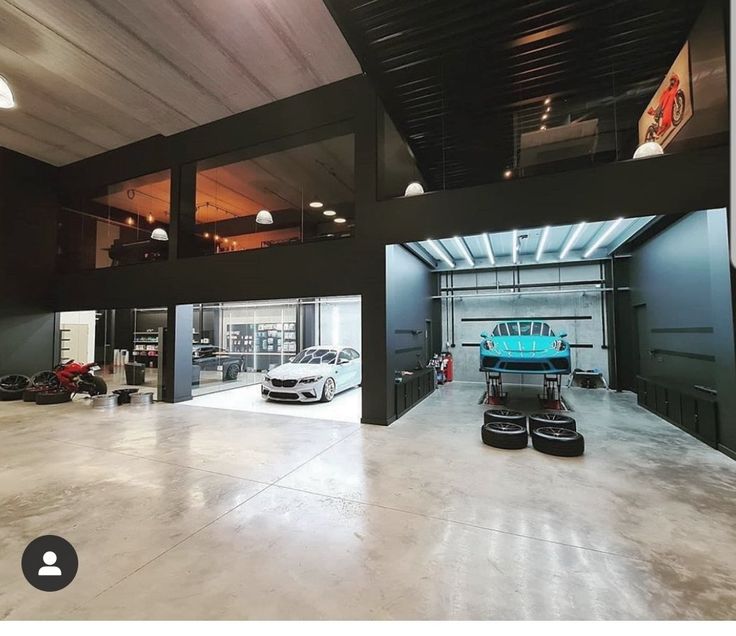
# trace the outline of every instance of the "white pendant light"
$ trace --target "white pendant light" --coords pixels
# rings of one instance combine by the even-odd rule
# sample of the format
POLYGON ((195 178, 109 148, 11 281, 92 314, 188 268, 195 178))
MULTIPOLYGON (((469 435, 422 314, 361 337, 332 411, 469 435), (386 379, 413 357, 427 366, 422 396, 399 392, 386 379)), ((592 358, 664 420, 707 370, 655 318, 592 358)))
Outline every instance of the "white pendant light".
POLYGON ((151 234, 151 239, 159 241, 168 241, 169 239, 168 235, 165 229, 161 228, 155 228, 151 234))
POLYGON ((423 194, 424 192, 423 186, 417 181, 411 181, 407 186, 405 192, 405 196, 415 196, 423 194))
POLYGON ((637 148, 633 156, 633 159, 639 159, 662 155, 665 153, 662 147, 658 142, 650 141, 642 144, 637 148))
POLYGON ((256 223, 259 224, 268 225, 273 224, 273 217, 269 210, 263 210, 259 211, 256 217, 256 223))
POLYGON ((0 74, 0 108, 5 109, 11 109, 16 105, 12 91, 9 84, 5 78, 0 74))

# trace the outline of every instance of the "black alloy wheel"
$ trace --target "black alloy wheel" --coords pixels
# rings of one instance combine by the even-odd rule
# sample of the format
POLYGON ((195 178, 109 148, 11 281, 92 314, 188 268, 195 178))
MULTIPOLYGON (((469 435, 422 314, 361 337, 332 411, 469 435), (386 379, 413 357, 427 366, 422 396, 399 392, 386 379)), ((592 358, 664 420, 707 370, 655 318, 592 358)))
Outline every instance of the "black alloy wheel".
POLYGON ((519 424, 508 422, 492 422, 483 424, 481 430, 481 437, 484 444, 497 448, 504 449, 521 449, 526 447, 528 443, 528 437, 526 428, 519 424))
POLYGON ((579 433, 566 428, 552 427, 539 427, 531 433, 533 447, 540 452, 561 457, 575 457, 584 454, 584 437, 579 433))
POLYGON ((486 424, 492 422, 505 422, 514 423, 523 426, 525 429, 527 423, 525 414, 519 411, 502 408, 498 409, 489 409, 484 412, 484 423, 486 424))
POLYGON ((18 400, 23 397, 23 393, 30 381, 28 377, 20 374, 11 374, 0 377, 0 400, 7 401, 14 400, 18 400))
POLYGON ((566 428, 576 432, 576 423, 575 419, 567 415, 560 413, 536 413, 528 416, 529 428, 530 433, 540 427, 549 427, 566 428))

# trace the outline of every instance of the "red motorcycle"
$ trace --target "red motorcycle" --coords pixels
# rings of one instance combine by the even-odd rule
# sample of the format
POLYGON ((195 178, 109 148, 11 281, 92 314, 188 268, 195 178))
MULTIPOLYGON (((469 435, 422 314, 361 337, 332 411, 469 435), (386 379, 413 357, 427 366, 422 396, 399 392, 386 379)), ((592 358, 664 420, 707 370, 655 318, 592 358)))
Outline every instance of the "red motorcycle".
POLYGON ((681 123, 685 113, 686 105, 686 100, 684 91, 680 87, 680 80, 678 75, 673 73, 670 79, 668 88, 662 92, 657 107, 653 107, 648 109, 647 113, 654 118, 654 123, 650 124, 645 135, 645 141, 650 142, 662 138, 669 129, 676 127, 681 123))
POLYGON ((54 392, 71 396, 80 393, 85 393, 91 396, 106 394, 107 390, 106 381, 93 373, 101 368, 95 362, 84 364, 70 360, 57 365, 52 371, 43 371, 35 374, 30 381, 30 385, 39 391, 54 392))

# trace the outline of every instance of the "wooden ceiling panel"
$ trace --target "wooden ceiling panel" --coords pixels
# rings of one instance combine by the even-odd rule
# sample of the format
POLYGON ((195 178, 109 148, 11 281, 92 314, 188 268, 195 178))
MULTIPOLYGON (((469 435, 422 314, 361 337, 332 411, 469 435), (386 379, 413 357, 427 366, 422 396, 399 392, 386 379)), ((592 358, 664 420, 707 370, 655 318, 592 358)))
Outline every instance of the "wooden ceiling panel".
POLYGON ((360 73, 360 67, 321 0, 124 0, 0 0, 0 73, 9 80, 18 104, 16 112, 0 111, 0 144, 57 165, 61 165, 157 134, 168 135, 360 73))

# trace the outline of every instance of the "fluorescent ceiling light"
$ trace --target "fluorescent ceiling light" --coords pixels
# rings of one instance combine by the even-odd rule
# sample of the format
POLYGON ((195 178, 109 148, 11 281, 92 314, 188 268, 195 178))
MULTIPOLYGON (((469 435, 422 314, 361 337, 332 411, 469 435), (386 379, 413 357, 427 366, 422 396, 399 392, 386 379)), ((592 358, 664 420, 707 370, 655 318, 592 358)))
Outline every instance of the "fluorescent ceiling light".
POLYGON ((309 203, 310 208, 318 209, 323 207, 323 203, 319 201, 315 200, 309 203))
POLYGON ((492 248, 490 237, 487 233, 483 233, 483 238, 488 258, 491 264, 495 266, 495 257, 492 248))
POLYGON ((606 241, 620 224, 623 220, 623 218, 618 218, 605 230, 593 244, 584 254, 583 258, 587 258, 606 241))
POLYGON ((455 267, 455 263, 435 241, 431 239, 427 239, 428 244, 434 253, 438 258, 442 260, 448 265, 453 268, 455 267))
POLYGON ((577 225, 570 238, 565 245, 560 255, 560 260, 564 260, 570 250, 580 235, 586 225, 586 222, 582 222, 577 225))
POLYGON ((471 267, 475 267, 475 263, 468 249, 463 240, 456 236, 453 239, 455 243, 458 247, 462 254, 465 259, 471 267))
POLYGON ((12 91, 9 84, 5 78, 0 74, 0 108, 5 109, 11 109, 16 105, 12 91))
POLYGON ((330 217, 332 217, 336 215, 336 212, 333 210, 329 209, 323 211, 323 215, 330 217))
POLYGON ((512 238, 512 260, 513 264, 516 264, 518 260, 518 231, 514 228, 512 238))
POLYGON ((334 217, 334 222, 338 224, 342 224, 346 223, 346 219, 342 217, 336 217, 335 219, 334 217))
POLYGON ((550 226, 546 226, 544 229, 537 249, 535 258, 536 262, 539 262, 544 251, 544 249, 548 236, 550 230, 550 226))

